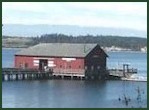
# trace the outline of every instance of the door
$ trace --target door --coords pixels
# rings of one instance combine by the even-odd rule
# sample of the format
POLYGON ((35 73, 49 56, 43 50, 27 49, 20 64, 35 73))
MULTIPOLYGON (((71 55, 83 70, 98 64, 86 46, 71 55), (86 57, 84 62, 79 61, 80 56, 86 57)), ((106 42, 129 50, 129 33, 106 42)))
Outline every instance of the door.
POLYGON ((44 59, 40 59, 39 62, 39 70, 44 70, 44 67, 47 66, 48 66, 48 60, 44 59))

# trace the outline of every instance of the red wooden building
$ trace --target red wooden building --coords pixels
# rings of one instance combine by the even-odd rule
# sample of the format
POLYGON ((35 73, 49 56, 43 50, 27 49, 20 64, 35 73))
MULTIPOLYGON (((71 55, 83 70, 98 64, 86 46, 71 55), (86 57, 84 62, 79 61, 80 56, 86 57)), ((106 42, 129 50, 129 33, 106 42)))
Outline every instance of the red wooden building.
POLYGON ((107 54, 102 50, 98 44, 80 44, 60 43, 42 43, 35 46, 24 49, 15 54, 15 67, 18 68, 26 68, 35 69, 44 70, 44 67, 48 67, 52 69, 55 74, 68 74, 72 73, 73 74, 82 75, 90 77, 91 76, 100 77, 104 77, 106 74, 106 62, 107 54))

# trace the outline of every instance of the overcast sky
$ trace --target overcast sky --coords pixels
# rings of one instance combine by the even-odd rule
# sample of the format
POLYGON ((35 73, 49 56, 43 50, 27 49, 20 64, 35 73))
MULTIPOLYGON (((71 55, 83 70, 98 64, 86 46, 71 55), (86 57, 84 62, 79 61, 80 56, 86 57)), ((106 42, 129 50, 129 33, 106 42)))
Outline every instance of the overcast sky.
POLYGON ((83 26, 100 27, 104 27, 125 28, 136 29, 138 30, 147 31, 147 3, 145 2, 83 2, 68 2, 70 3, 62 2, 57 2, 59 3, 53 2, 3 2, 2 5, 2 23, 5 24, 41 24, 62 25, 76 25, 83 26))

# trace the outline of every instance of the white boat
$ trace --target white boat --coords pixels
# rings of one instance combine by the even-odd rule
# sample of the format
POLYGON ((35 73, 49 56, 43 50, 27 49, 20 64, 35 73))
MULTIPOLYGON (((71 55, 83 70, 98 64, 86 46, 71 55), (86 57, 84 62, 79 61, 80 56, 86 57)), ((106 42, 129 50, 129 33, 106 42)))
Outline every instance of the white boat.
POLYGON ((137 75, 133 75, 128 78, 126 78, 124 77, 120 79, 122 80, 135 81, 139 81, 146 82, 147 81, 147 77, 137 75))

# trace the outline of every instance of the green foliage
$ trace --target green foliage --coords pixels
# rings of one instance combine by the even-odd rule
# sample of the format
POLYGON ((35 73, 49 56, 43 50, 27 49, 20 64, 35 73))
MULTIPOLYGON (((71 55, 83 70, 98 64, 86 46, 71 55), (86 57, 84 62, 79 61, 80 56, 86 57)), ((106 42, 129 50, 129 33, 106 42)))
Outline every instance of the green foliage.
POLYGON ((17 47, 20 43, 22 45, 21 47, 25 46, 26 47, 32 46, 37 44, 40 43, 97 43, 101 46, 106 47, 116 46, 117 47, 126 48, 134 50, 140 50, 140 48, 147 46, 147 40, 146 38, 130 37, 112 36, 108 36, 96 35, 98 36, 89 35, 81 36, 83 35, 77 36, 68 35, 60 34, 45 34, 45 35, 34 37, 17 37, 3 36, 2 39, 4 48, 8 43, 11 48, 11 44, 10 46, 11 43, 13 48, 16 42, 17 45, 18 43, 17 47))
POLYGON ((60 34, 46 34, 39 37, 35 37, 33 38, 34 44, 43 43, 97 43, 101 46, 106 47, 117 46, 115 47, 128 48, 134 50, 141 50, 139 49, 147 45, 147 40, 146 38, 130 37, 111 36, 104 36, 100 35, 94 36, 90 35, 80 36, 82 35, 78 36, 71 36, 60 34))

